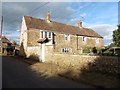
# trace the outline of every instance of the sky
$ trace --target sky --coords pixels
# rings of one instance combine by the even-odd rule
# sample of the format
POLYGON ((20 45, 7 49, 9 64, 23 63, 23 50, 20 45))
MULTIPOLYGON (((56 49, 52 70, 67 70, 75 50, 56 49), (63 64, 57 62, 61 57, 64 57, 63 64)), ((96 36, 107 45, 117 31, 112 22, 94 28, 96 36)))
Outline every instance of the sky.
POLYGON ((98 2, 95 0, 94 0, 95 2, 91 1, 93 0, 77 0, 77 2, 75 2, 75 0, 71 2, 38 2, 38 0, 34 0, 37 2, 18 2, 21 0, 18 0, 15 2, 5 0, 5 1, 2 2, 2 12, 4 24, 3 25, 3 35, 5 36, 12 41, 16 41, 18 44, 20 40, 20 31, 22 19, 23 16, 26 15, 32 16, 37 18, 46 19, 47 13, 49 11, 51 11, 52 19, 54 21, 72 25, 77 26, 77 22, 81 20, 83 21, 83 27, 87 27, 92 29, 101 35, 104 39, 104 45, 109 45, 112 41, 112 34, 113 30, 117 29, 118 21, 118 4, 117 0, 109 0, 110 1, 106 0, 99 2, 98 2))

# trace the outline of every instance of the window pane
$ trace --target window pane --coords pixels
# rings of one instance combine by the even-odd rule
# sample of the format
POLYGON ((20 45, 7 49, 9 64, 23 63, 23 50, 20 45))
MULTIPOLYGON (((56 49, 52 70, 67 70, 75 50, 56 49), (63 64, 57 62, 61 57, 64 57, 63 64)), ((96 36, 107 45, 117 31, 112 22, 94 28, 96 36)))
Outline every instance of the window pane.
POLYGON ((84 35, 82 38, 83 43, 84 42, 86 42, 86 37, 84 35))
POLYGON ((41 31, 41 38, 43 38, 43 31, 41 31))
POLYGON ((84 39, 86 38, 83 36, 83 41, 86 41, 84 39))
POLYGON ((96 43, 99 43, 99 38, 96 38, 96 43))
POLYGON ((49 32, 49 38, 51 38, 51 32, 49 32))
POLYGON ((62 52, 64 52, 64 48, 63 47, 62 52))
POLYGON ((65 40, 69 40, 69 34, 65 34, 65 40))
POLYGON ((45 38, 47 38, 47 32, 45 30, 45 38))

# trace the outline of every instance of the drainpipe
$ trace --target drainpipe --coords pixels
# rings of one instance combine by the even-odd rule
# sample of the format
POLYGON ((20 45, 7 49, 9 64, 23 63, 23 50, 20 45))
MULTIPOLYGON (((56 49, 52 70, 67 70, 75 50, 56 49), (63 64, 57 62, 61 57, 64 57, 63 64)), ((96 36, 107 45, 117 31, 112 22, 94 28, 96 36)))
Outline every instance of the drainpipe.
POLYGON ((52 33, 53 36, 52 37, 53 48, 53 52, 55 52, 55 35, 56 34, 52 33))
POLYGON ((78 34, 77 36, 77 51, 78 49, 78 34))

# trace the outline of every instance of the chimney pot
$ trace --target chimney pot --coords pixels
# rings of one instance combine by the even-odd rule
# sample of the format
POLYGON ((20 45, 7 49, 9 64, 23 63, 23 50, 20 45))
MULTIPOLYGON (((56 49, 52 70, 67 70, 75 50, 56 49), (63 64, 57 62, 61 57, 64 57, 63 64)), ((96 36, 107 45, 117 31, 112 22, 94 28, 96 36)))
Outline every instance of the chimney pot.
POLYGON ((80 21, 77 23, 79 28, 82 28, 82 21, 80 21))
POLYGON ((51 20, 51 14, 49 10, 47 16, 47 21, 50 22, 51 20))

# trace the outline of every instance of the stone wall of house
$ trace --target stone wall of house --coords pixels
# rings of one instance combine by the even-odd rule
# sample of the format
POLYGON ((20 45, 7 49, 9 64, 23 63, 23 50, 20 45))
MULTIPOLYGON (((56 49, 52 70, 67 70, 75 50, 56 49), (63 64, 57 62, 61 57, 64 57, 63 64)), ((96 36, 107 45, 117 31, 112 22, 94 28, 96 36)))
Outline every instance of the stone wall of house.
POLYGON ((22 22, 20 36, 20 55, 25 56, 26 56, 27 48, 27 29, 24 18, 23 16, 22 22))
POLYGON ((96 47, 103 47, 104 43, 103 45, 103 38, 99 38, 99 43, 96 43, 96 47))
MULTIPOLYGON (((76 48, 78 48, 78 41, 77 43, 78 39, 77 41, 78 38, 74 35, 70 35, 70 40, 65 40, 65 34, 57 34, 57 32, 54 36, 54 43, 55 41, 54 50, 56 52, 60 52, 61 54, 61 49, 64 48, 70 48, 71 50, 72 51, 68 53, 71 53, 76 54, 80 51, 76 48)), ((81 42, 81 39, 80 40, 81 42)))
POLYGON ((25 30, 22 34, 20 38, 21 39, 20 46, 20 55, 21 55, 25 56, 27 51, 27 30, 25 30))
POLYGON ((28 38, 27 45, 30 46, 39 46, 39 43, 37 42, 40 38, 40 31, 38 30, 29 30, 27 31, 28 35, 27 34, 28 38))
POLYGON ((88 47, 98 47, 98 48, 103 46, 103 39, 101 38, 99 38, 99 43, 96 43, 96 38, 94 37, 86 37, 86 41, 84 43, 82 40, 82 36, 70 35, 70 42, 69 40, 65 40, 65 34, 57 34, 57 32, 54 36, 54 41, 55 43, 54 47, 55 45, 54 50, 56 52, 60 52, 61 54, 61 49, 64 48, 71 48, 72 50, 72 52, 70 53, 75 54, 81 54, 83 49, 85 46, 88 47))
POLYGON ((85 46, 88 47, 96 47, 101 48, 103 45, 103 38, 99 38, 98 40, 98 44, 96 41, 97 38, 95 37, 86 37, 86 41, 84 43, 82 40, 82 36, 78 36, 78 37, 80 40, 79 39, 80 44, 79 42, 80 49, 81 48, 85 46))
POLYGON ((119 64, 120 66, 120 60, 119 62, 120 57, 104 56, 96 56, 80 55, 64 54, 60 54, 54 53, 52 54, 48 54, 46 58, 46 62, 51 63, 57 64, 57 65, 66 69, 67 70, 69 68, 73 70, 82 70, 99 72, 104 73, 116 74, 120 74, 120 68, 119 64))

